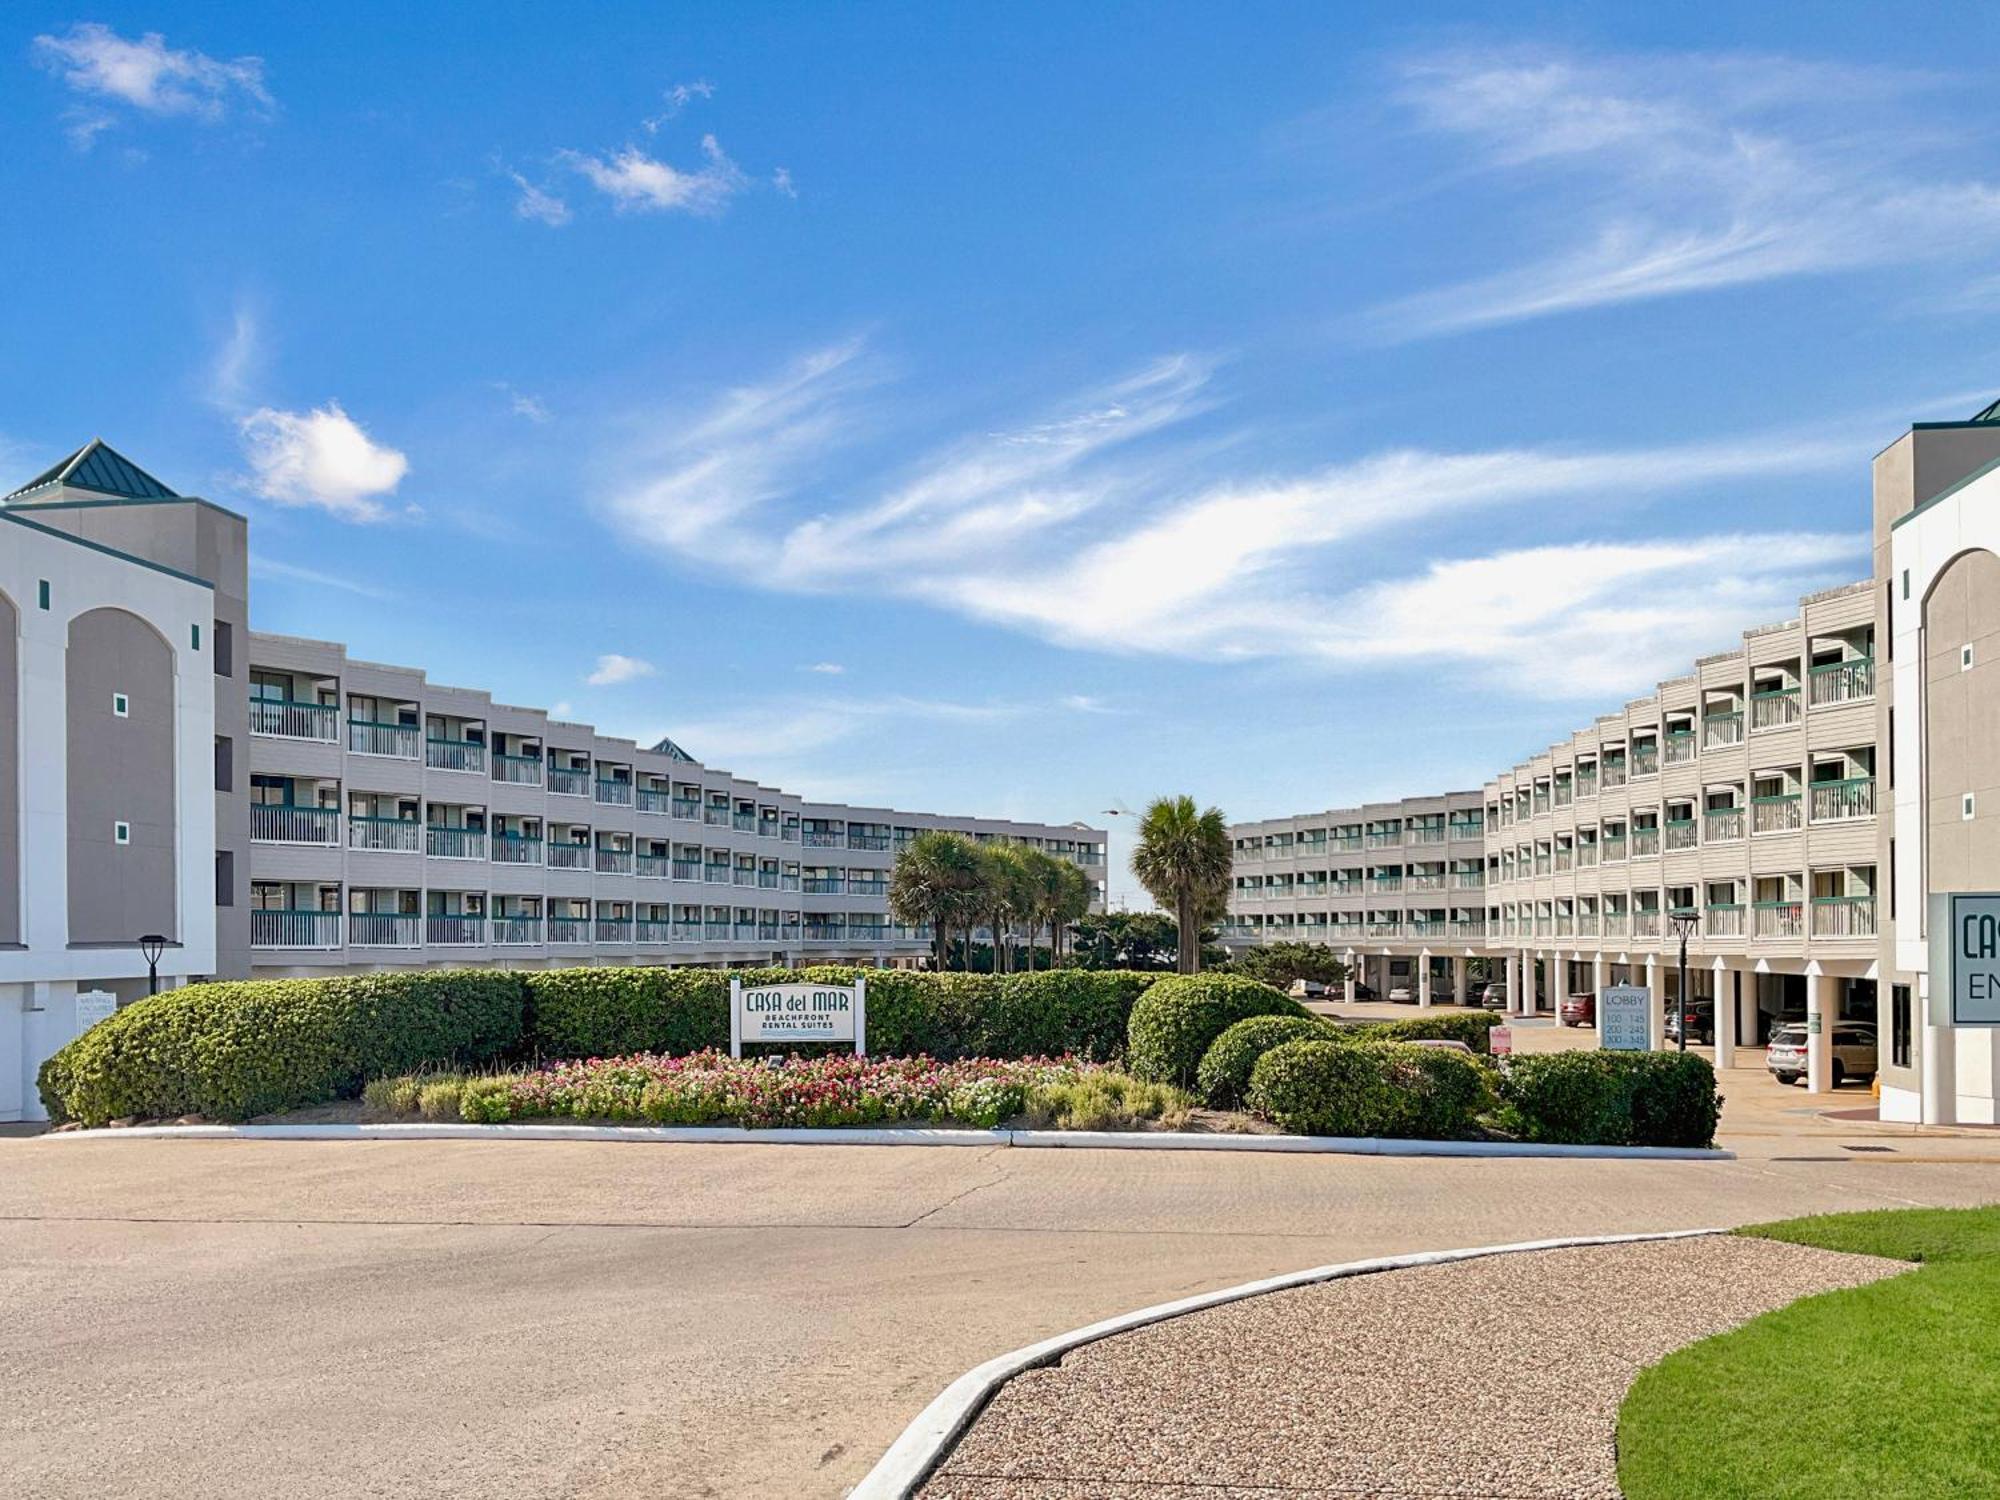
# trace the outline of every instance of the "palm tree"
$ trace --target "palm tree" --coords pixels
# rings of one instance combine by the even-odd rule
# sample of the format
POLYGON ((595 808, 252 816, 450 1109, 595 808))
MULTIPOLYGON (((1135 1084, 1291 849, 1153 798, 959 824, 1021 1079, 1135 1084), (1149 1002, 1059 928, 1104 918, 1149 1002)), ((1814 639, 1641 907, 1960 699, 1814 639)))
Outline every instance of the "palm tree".
POLYGON ((933 930, 934 965, 941 971, 948 965, 950 929, 971 919, 982 876, 981 850, 968 838, 942 829, 921 832, 897 854, 890 878, 888 896, 891 910, 898 920, 915 925, 928 923, 933 930))
POLYGON ((1025 883, 1022 914, 1028 927, 1028 969, 1033 972, 1038 934, 1045 924, 1050 930, 1052 964, 1059 953, 1060 931, 1066 887, 1065 870, 1075 870, 1074 866, 1041 850, 1028 849, 1022 855, 1025 883))
POLYGON ((1157 902, 1173 911, 1178 925, 1178 971, 1186 975, 1199 971, 1201 926, 1225 912, 1231 869, 1231 844, 1223 813, 1213 807, 1198 812, 1194 798, 1182 795, 1157 799, 1148 806, 1141 820, 1132 865, 1135 875, 1157 902))
POLYGON ((980 913, 988 920, 992 935, 993 973, 1005 973, 1011 968, 1010 932, 1013 921, 1026 911, 1028 878, 1022 856, 1026 851, 1016 844, 993 844, 979 847, 982 880, 978 896, 980 913))
POLYGON ((1072 925, 1090 913, 1095 895, 1093 884, 1079 867, 1059 860, 1063 870, 1063 886, 1061 900, 1056 911, 1054 930, 1052 934, 1052 951, 1057 958, 1061 955, 1064 939, 1072 925))

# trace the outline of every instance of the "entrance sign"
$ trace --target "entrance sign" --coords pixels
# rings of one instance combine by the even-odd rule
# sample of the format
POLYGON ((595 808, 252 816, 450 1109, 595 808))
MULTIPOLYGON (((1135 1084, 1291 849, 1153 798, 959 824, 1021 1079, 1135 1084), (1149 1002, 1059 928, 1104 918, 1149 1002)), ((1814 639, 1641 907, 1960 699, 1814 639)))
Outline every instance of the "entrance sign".
POLYGON ((78 1036, 98 1023, 109 1018, 117 1012, 117 1000, 111 992, 100 990, 79 991, 76 997, 76 1028, 78 1036))
POLYGON ((744 987, 739 979, 730 979, 731 1056, 740 1057, 743 1043, 790 1042, 851 1042, 857 1055, 865 1055, 865 980, 859 979, 851 986, 797 983, 744 987))
POLYGON ((1932 994, 1949 995, 1949 1025, 1977 1027, 2000 1027, 2000 894, 1959 892, 1932 897, 1931 927, 1933 957, 1932 994), (1937 972, 1940 947, 1948 969, 1946 976, 1937 972))
POLYGON ((1596 1020, 1601 1050, 1648 1050, 1651 1043, 1651 1013, 1655 1003, 1650 990, 1643 986, 1611 985, 1600 990, 1596 1004, 1596 1020))
POLYGON ((1496 1026, 1489 1029, 1488 1036, 1490 1055, 1495 1057, 1512 1055, 1512 1030, 1506 1026, 1496 1026))

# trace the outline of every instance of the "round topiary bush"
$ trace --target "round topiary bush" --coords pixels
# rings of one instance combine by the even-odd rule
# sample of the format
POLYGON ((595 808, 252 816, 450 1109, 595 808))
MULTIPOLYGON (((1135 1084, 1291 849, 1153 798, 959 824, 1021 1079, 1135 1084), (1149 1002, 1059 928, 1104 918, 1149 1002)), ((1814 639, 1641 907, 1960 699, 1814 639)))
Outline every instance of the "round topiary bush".
POLYGON ((1514 1058, 1502 1089, 1507 1125, 1527 1140, 1576 1144, 1700 1147, 1711 1144, 1722 1104, 1711 1063, 1698 1055, 1677 1053, 1576 1051, 1514 1058))
POLYGON ((1216 1038, 1233 1023, 1254 1015, 1308 1016, 1306 1009, 1274 988, 1252 980, 1228 974, 1199 974, 1166 977, 1149 987, 1133 1005, 1128 1026, 1127 1067, 1137 1078, 1184 1087, 1193 1087, 1202 1058, 1216 1038))
POLYGON ((1212 1109, 1238 1109, 1244 1104, 1255 1064, 1265 1053, 1284 1043, 1311 1038, 1339 1040, 1337 1026, 1317 1017, 1273 1014, 1254 1016, 1231 1024, 1216 1038, 1202 1058, 1197 1073, 1198 1092, 1212 1109))
POLYGON ((1488 1065, 1453 1050, 1406 1045, 1310 1039, 1285 1043, 1265 1053, 1253 1067, 1248 1095, 1250 1109, 1299 1134, 1453 1140, 1476 1133, 1478 1117, 1493 1107, 1497 1098, 1488 1065))

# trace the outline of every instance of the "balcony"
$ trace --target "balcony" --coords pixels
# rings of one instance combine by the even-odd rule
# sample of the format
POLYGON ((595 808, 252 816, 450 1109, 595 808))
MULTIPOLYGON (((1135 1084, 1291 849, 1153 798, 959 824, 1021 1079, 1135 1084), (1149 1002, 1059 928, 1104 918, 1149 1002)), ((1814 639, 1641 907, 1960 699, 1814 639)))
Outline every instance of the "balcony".
POLYGON ((1712 843, 1742 840, 1744 836, 1744 809, 1738 806, 1705 809, 1702 837, 1705 842, 1712 843))
POLYGON ((889 835, 871 834, 849 832, 847 847, 852 850, 885 851, 889 848, 889 835))
POLYGON ((803 891, 807 894, 835 895, 844 893, 844 882, 841 878, 827 877, 806 878, 803 883, 803 891))
POLYGON ((442 737, 428 737, 425 746, 425 763, 429 768, 457 772, 481 772, 485 770, 486 747, 483 743, 442 737))
POLYGON ((726 863, 718 863, 710 862, 704 868, 704 882, 709 883, 726 885, 731 883, 732 877, 730 866, 726 863))
POLYGON ((587 871, 592 867, 592 848, 588 845, 569 842, 551 842, 546 846, 548 868, 587 871))
POLYGON ((253 842, 332 846, 338 846, 341 836, 341 812, 336 808, 278 804, 253 803, 250 807, 250 831, 253 842))
MULTIPOLYGON (((1408 888, 1412 891, 1438 891, 1446 889, 1446 876, 1441 872, 1435 873, 1411 874, 1408 878, 1408 888)), ((1290 895, 1290 887, 1282 887, 1279 894, 1290 895)))
POLYGON ((629 875, 633 873, 634 863, 633 851, 627 849, 599 848, 594 851, 594 868, 597 874, 614 875, 629 875))
POLYGON ((1370 831, 1365 835, 1365 847, 1369 849, 1380 849, 1400 847, 1402 842, 1401 831, 1370 831))
MULTIPOLYGON (((708 941, 730 941, 732 933, 732 924, 727 920, 706 920, 702 927, 704 939, 708 941)), ((821 939, 839 936, 836 934, 819 934, 821 939)), ((815 935, 808 933, 809 939, 815 935)))
POLYGON ((699 882, 702 878, 702 868, 701 861, 694 859, 685 859, 676 857, 672 863, 671 878, 678 881, 699 882))
POLYGON ((1874 895, 1863 895, 1828 897, 1815 897, 1812 902, 1812 936, 1817 939, 1872 938, 1877 935, 1874 895))
POLYGON ((1634 938, 1658 938, 1661 930, 1661 914, 1659 910, 1642 908, 1632 913, 1632 930, 1634 938))
POLYGON ((1398 921, 1371 921, 1366 924, 1365 932, 1367 936, 1373 938, 1397 938, 1400 934, 1402 924, 1398 921))
POLYGON ((486 830, 458 826, 433 824, 426 827, 426 854, 432 858, 478 860, 486 858, 486 830))
POLYGON ((1665 832, 1664 848, 1669 852, 1692 850, 1698 847, 1699 837, 1696 821, 1692 818, 1668 818, 1664 824, 1665 832))
POLYGON ((1810 819, 1815 824, 1869 818, 1875 815, 1875 782, 1872 776, 1829 782, 1818 782, 1810 785, 1810 819))
POLYGON ((1599 863, 1600 853, 1598 845, 1594 843, 1579 844, 1575 851, 1577 869, 1595 868, 1599 863))
POLYGON ((608 805, 629 806, 633 804, 634 790, 630 782, 598 777, 594 785, 594 796, 598 803, 608 805))
POLYGON ((1363 837, 1358 833, 1336 833, 1331 836, 1329 842, 1332 849, 1341 852, 1356 852, 1363 848, 1363 837))
POLYGON ((775 869, 759 870, 757 884, 759 888, 776 890, 779 886, 779 872, 775 869))
POLYGON ((544 863, 543 841, 539 835, 497 832, 492 834, 491 857, 493 863, 537 865, 544 863))
POLYGON ((704 826, 724 828, 729 827, 731 816, 730 809, 727 804, 717 804, 711 803, 705 807, 703 817, 704 826))
POLYGON ((349 719, 348 724, 348 749, 351 753, 416 760, 420 755, 420 732, 417 726, 376 721, 349 719))
POLYGON ((670 813, 671 798, 669 793, 661 790, 641 788, 635 792, 635 807, 641 813, 666 814, 670 813))
POLYGON ((1567 847, 1560 847, 1555 850, 1553 860, 1553 868, 1555 873, 1566 873, 1573 870, 1575 862, 1574 850, 1567 847))
POLYGON ((1595 797, 1598 790, 1598 779, 1595 767, 1579 767, 1575 778, 1576 794, 1578 798, 1595 797))
POLYGON ((1479 938, 1485 936, 1486 924, 1483 918, 1457 918, 1451 922, 1452 935, 1461 938, 1479 938))
POLYGON ((1754 902, 1754 936, 1761 939, 1781 939, 1796 940, 1804 936, 1804 904, 1797 900, 1776 900, 1754 902))
MULTIPOLYGON (((754 834, 757 830, 757 817, 754 811, 744 811, 739 809, 732 813, 731 826, 735 831, 754 834)), ((887 848, 886 840, 878 847, 887 848)))
POLYGON ((530 916, 500 916, 493 919, 492 941, 496 945, 512 946, 541 944, 541 918, 530 916))
POLYGON ((1797 831, 1801 825, 1801 797, 1795 792, 1757 796, 1752 798, 1752 833, 1759 834, 1797 831))
MULTIPOLYGON (((1453 888, 1461 890, 1480 890, 1484 888, 1484 872, 1480 870, 1454 872, 1453 888)), ((1308 894, 1321 894, 1321 890, 1314 890, 1308 894)))
POLYGON ((1630 855, 1633 859, 1659 855, 1661 848, 1660 828, 1655 825, 1647 827, 1633 827, 1630 837, 1630 855))
POLYGON ((1868 700, 1873 697, 1874 680, 1872 655, 1810 667, 1808 675, 1810 705, 1815 708, 1868 700))
POLYGON ((732 884, 738 887, 753 887, 756 882, 756 873, 754 867, 739 865, 734 867, 732 874, 732 884))
POLYGON ((1659 769, 1659 750, 1657 742, 1640 742, 1633 745, 1631 755, 1631 774, 1634 779, 1655 776, 1659 769))
POLYGON ((421 918, 414 914, 389 913, 350 913, 348 920, 348 943, 350 947, 414 948, 422 946, 421 918))
POLYGON ((1693 730, 1669 730, 1666 735, 1664 759, 1668 766, 1693 763, 1697 756, 1697 748, 1693 730))
POLYGON ((1741 938, 1744 934, 1744 908, 1739 903, 1711 903, 1705 909, 1699 935, 1710 938, 1741 938))
POLYGON ((1621 761, 1606 761, 1603 767, 1602 785, 1607 791, 1625 786, 1628 780, 1627 766, 1621 761))
POLYGON ((591 796, 591 774, 588 770, 552 765, 547 769, 547 790, 553 794, 587 797, 591 796))
POLYGON ((635 924, 634 936, 637 943, 644 945, 668 943, 672 937, 672 923, 665 921, 640 919, 635 924))
MULTIPOLYGON (((1442 937, 1447 934, 1448 924, 1446 919, 1438 918, 1417 917, 1412 919, 1409 924, 1411 936, 1419 938, 1432 937, 1442 937)), ((1290 923, 1283 923, 1285 927, 1290 923)))
POLYGON ((672 862, 668 856, 642 853, 635 856, 635 874, 641 878, 667 879, 670 874, 670 867, 672 862))
POLYGON ((701 817, 701 804, 698 798, 687 798, 675 796, 671 802, 671 817, 686 821, 699 821, 701 817))
POLYGON ((803 840, 804 848, 841 848, 845 843, 845 836, 842 831, 822 829, 805 829, 803 840))
POLYGON ((782 831, 782 842, 798 842, 800 838, 800 831, 796 825, 786 825, 782 831))
POLYGON ((250 946, 255 949, 306 949, 331 950, 341 947, 341 914, 336 911, 252 909, 250 946))
POLYGON ((1623 938, 1629 934, 1631 923, 1629 911, 1606 911, 1602 918, 1604 936, 1608 938, 1623 938))
POLYGON ((1623 834, 1606 834, 1601 841, 1601 860, 1605 863, 1623 862, 1627 856, 1627 837, 1623 834))
POLYGON ((337 743, 338 727, 338 711, 334 705, 269 699, 250 699, 248 707, 250 733, 256 735, 333 743, 337 743))
POLYGON ((1801 716, 1800 691, 1795 687, 1754 692, 1750 699, 1750 730, 1754 733, 1787 727, 1799 723, 1801 716))
POLYGON ((1744 738, 1744 716, 1741 710, 1708 714, 1704 719, 1704 730, 1703 743, 1705 748, 1724 748, 1742 743, 1744 738))
POLYGON ((535 786, 541 785, 544 778, 544 763, 541 755, 520 755, 495 752, 493 756, 495 779, 504 783, 535 786))
POLYGON ((477 946, 484 942, 484 920, 481 916, 465 914, 431 914, 425 920, 426 942, 431 946, 477 946))
POLYGON ((764 941, 776 941, 779 936, 779 924, 775 920, 769 921, 760 920, 757 924, 757 940, 764 941))
POLYGON ((700 942, 703 936, 703 925, 700 921, 683 919, 671 922, 670 940, 677 942, 700 942))
POLYGON ((369 851, 415 853, 419 851, 421 826, 416 820, 376 816, 349 815, 349 849, 369 851))
POLYGON ((591 939, 591 918, 571 915, 567 916, 550 916, 547 920, 547 939, 550 944, 588 944, 591 939))
POLYGON ((594 940, 601 944, 624 944, 632 941, 632 921, 628 918, 609 918, 599 917, 593 922, 594 940))

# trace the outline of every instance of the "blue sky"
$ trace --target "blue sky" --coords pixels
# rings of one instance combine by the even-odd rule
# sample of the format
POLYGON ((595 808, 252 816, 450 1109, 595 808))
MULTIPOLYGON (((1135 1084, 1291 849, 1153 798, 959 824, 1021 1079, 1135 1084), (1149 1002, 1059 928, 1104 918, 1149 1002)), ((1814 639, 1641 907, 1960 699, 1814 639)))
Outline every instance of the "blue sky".
POLYGON ((95 433, 174 484, 252 515, 257 628, 316 636, 643 738, 669 731, 708 762, 817 795, 1067 821, 1184 788, 1242 818, 1473 784, 1815 589, 1865 574, 1868 458, 1910 420, 1966 415, 2000 392, 2000 178, 1987 16, 1975 7, 1817 6, 1809 29, 1777 7, 1429 6, 1177 6, 339 5, 311 14, 212 2, 68 10, 18 4, 0 18, 0 189, 17 210, 0 262, 0 462, 21 479, 95 433))

